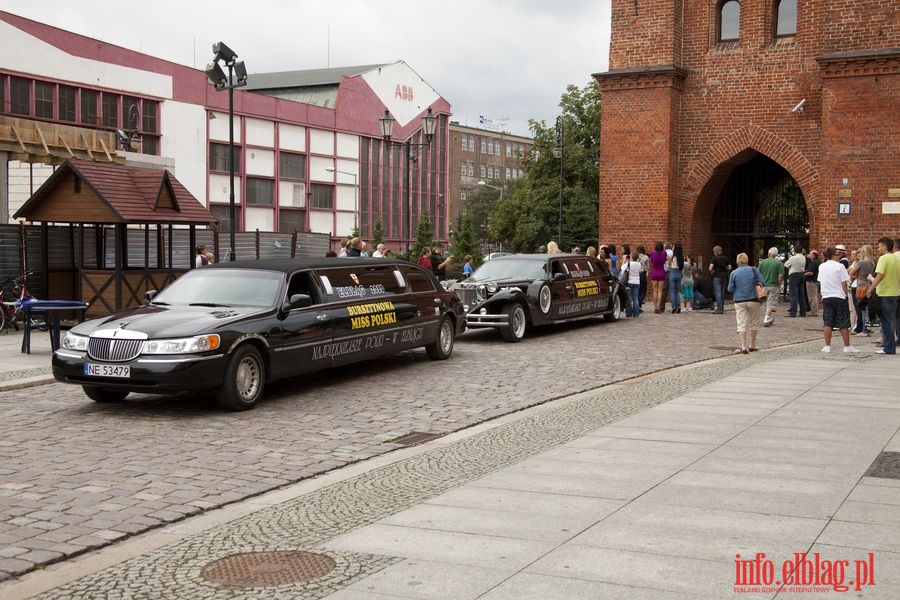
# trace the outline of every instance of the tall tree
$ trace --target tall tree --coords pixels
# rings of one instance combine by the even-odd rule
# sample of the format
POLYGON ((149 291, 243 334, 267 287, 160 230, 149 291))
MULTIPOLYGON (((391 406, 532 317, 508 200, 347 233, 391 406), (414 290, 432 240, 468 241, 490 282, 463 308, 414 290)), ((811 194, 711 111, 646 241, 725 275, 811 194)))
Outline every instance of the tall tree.
POLYGON ((483 259, 480 249, 480 245, 474 234, 471 217, 467 214, 463 214, 458 217, 457 224, 452 251, 455 265, 462 265, 466 255, 472 255, 476 265, 480 264, 483 259))
POLYGON ((383 226, 382 222, 379 220, 375 222, 373 227, 371 243, 372 247, 377 247, 377 245, 383 243, 384 239, 384 235, 383 226))
POLYGON ((425 216, 419 223, 416 232, 416 236, 409 260, 416 261, 421 254, 424 247, 431 247, 434 242, 434 232, 429 219, 425 216))
POLYGON ((560 99, 562 158, 555 156, 553 151, 557 141, 556 124, 530 120, 535 145, 523 159, 525 178, 520 187, 505 195, 492 212, 490 220, 491 233, 513 251, 531 252, 553 239, 564 248, 580 245, 596 244, 598 227, 600 91, 597 83, 593 81, 584 87, 569 85, 560 99), (562 240, 558 239, 560 214, 562 213, 562 240))

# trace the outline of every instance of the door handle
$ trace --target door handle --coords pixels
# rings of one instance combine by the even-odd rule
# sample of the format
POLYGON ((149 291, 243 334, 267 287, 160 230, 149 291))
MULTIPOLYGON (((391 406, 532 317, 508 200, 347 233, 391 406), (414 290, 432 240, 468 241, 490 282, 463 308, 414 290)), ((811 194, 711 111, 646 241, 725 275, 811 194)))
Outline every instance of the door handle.
POLYGON ((316 319, 319 321, 327 321, 329 318, 327 314, 320 314, 316 316, 316 319))

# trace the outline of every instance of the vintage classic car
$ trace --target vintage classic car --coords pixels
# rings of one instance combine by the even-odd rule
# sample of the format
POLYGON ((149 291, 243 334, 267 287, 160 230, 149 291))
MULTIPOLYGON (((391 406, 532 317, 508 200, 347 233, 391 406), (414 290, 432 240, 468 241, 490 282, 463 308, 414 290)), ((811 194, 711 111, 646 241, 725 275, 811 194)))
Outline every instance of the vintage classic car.
POLYGON ((148 304, 80 324, 70 329, 52 359, 54 378, 82 386, 88 396, 99 403, 121 401, 130 393, 215 392, 219 405, 232 410, 248 410, 258 402, 268 381, 424 346, 430 358, 440 360, 450 357, 456 336, 464 331, 465 319, 457 296, 443 289, 431 272, 408 262, 368 258, 325 258, 321 259, 285 259, 222 263, 189 271, 159 293, 147 292, 148 304))
POLYGON ((584 255, 566 254, 519 254, 497 257, 479 267, 469 278, 451 285, 450 289, 459 295, 466 313, 467 328, 496 328, 507 342, 518 342, 524 337, 527 326, 547 325, 602 315, 608 321, 618 320, 626 299, 625 289, 610 273, 605 263, 584 255))

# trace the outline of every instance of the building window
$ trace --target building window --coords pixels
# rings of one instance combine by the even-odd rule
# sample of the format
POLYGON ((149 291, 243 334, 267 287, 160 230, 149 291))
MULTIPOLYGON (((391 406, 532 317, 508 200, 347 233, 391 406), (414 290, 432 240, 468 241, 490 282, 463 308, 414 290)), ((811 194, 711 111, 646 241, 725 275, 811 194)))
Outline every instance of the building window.
POLYGON ((30 81, 28 80, 16 77, 10 77, 10 112, 13 114, 26 115, 30 115, 30 81))
POLYGON ((494 145, 492 140, 488 140, 487 145, 487 154, 493 154, 494 152, 494 145))
POLYGON ((468 176, 470 177, 474 177, 475 170, 474 167, 475 166, 473 162, 469 162, 468 165, 468 176))
POLYGON ((286 152, 279 152, 280 170, 280 178, 304 180, 306 175, 306 155, 286 152))
POLYGON ((480 172, 480 176, 482 179, 486 177, 486 166, 482 163, 479 167, 480 172))
POLYGON ((467 166, 466 162, 462 162, 461 165, 461 176, 466 176, 467 174, 467 166))
POLYGON ((110 94, 104 93, 102 97, 102 123, 104 127, 113 128, 118 127, 118 120, 119 96, 110 94))
POLYGON ((319 184, 310 184, 310 207, 318 209, 332 209, 334 206, 334 186, 319 184))
POLYGON ((505 149, 506 151, 506 157, 511 157, 512 155, 512 146, 511 144, 507 144, 505 149))
POLYGON ((87 90, 81 90, 81 123, 83 124, 95 126, 98 124, 97 117, 97 106, 98 94, 95 92, 87 90))
POLYGON ((132 130, 140 130, 141 125, 139 115, 139 100, 133 97, 125 96, 123 98, 122 113, 122 128, 129 131, 132 130))
POLYGON ((467 150, 468 145, 467 140, 467 136, 462 136, 460 137, 461 143, 461 150, 465 151, 466 150, 467 150))
POLYGON ((475 150, 475 143, 474 136, 469 136, 468 143, 468 150, 474 152, 475 150))
POLYGON ((511 169, 510 167, 506 167, 505 170, 505 175, 507 179, 511 178, 511 169))
POLYGON ((488 179, 494 179, 494 171, 493 166, 488 166, 487 169, 487 175, 488 179))
POLYGON ((797 0, 780 0, 777 7, 776 28, 776 37, 792 36, 796 34, 797 26, 797 0))
POLYGON ((59 85, 59 120, 63 121, 74 122, 76 119, 76 88, 68 86, 59 85))
POLYGON ((736 41, 739 39, 740 25, 740 4, 738 0, 726 0, 719 5, 718 26, 718 42, 727 42, 736 41))
POLYGON ((460 192, 460 200, 462 201, 466 201, 467 199, 467 190, 465 189, 461 189, 460 192))
POLYGON ((279 212, 279 232, 305 231, 305 211, 299 210, 281 209, 279 212))
POLYGON ((154 101, 144 100, 142 103, 143 108, 142 115, 142 131, 145 133, 158 133, 158 103, 154 101))
POLYGON ((54 119, 54 85, 43 82, 35 82, 35 116, 39 118, 50 119, 54 119))
POLYGON ((273 206, 274 202, 274 181, 269 179, 248 178, 246 181, 246 204, 251 205, 273 206))
MULTIPOLYGON (((217 218, 218 222, 217 226, 220 233, 227 233, 231 231, 230 209, 230 205, 219 205, 211 204, 209 207, 211 214, 217 218)), ((235 211, 236 220, 239 220, 240 210, 239 206, 236 206, 235 211)))
POLYGON ((486 151, 486 140, 482 138, 480 141, 480 149, 482 154, 484 154, 486 151))
MULTIPOLYGON (((230 167, 228 160, 228 144, 210 143, 209 162, 209 167, 211 171, 230 172, 230 167)), ((235 171, 240 171, 240 164, 241 148, 235 145, 234 150, 235 171)))

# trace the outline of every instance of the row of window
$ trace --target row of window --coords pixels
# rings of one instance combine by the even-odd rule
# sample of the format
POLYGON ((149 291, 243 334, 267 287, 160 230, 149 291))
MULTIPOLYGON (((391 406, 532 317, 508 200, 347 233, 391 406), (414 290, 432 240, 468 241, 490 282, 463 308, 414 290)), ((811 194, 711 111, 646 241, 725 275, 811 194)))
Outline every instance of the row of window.
MULTIPOLYGON (((283 151, 279 151, 279 177, 284 179, 306 180, 306 155, 283 151)), ((229 172, 230 168, 228 157, 228 144, 211 142, 209 152, 209 171, 229 172)), ((234 164, 235 172, 241 172, 242 147, 234 146, 234 164)))
POLYGON ((7 114, 85 126, 93 128, 135 130, 141 134, 142 142, 140 151, 145 154, 159 154, 159 102, 106 91, 101 91, 32 79, 0 74, 0 112, 7 114))
MULTIPOLYGON (((483 164, 479 166, 479 176, 484 179, 500 179, 503 172, 501 166, 485 165, 483 164)), ((460 172, 461 176, 475 177, 475 164, 472 162, 464 162, 461 163, 461 168, 460 172)), ((524 173, 522 169, 506 167, 505 172, 507 179, 514 178, 518 178, 522 177, 524 173)))
MULTIPOLYGON (((734 42, 740 40, 740 21, 741 5, 739 0, 723 0, 718 7, 718 25, 717 38, 718 42, 734 42)), ((797 30, 797 0, 778 0, 773 7, 775 20, 774 37, 785 37, 795 35, 797 30)))
MULTIPOLYGON (((299 231, 304 231, 306 227, 306 211, 302 210, 285 208, 281 207, 278 211, 278 218, 279 226, 278 231, 283 232, 291 232, 295 229, 299 231)), ((212 203, 209 207, 210 212, 219 220, 218 228, 221 233, 227 233, 231 231, 230 206, 226 204, 218 204, 212 203)), ((242 210, 240 206, 235 206, 235 216, 239 223, 241 220, 242 210)))
MULTIPOLYGON (((480 143, 480 153, 501 156, 504 145, 500 140, 494 140, 490 138, 481 138, 480 143)), ((507 157, 520 156, 524 156, 525 146, 522 144, 509 142, 505 144, 505 154, 507 157)), ((460 135, 461 150, 475 152, 475 135, 460 135)))

